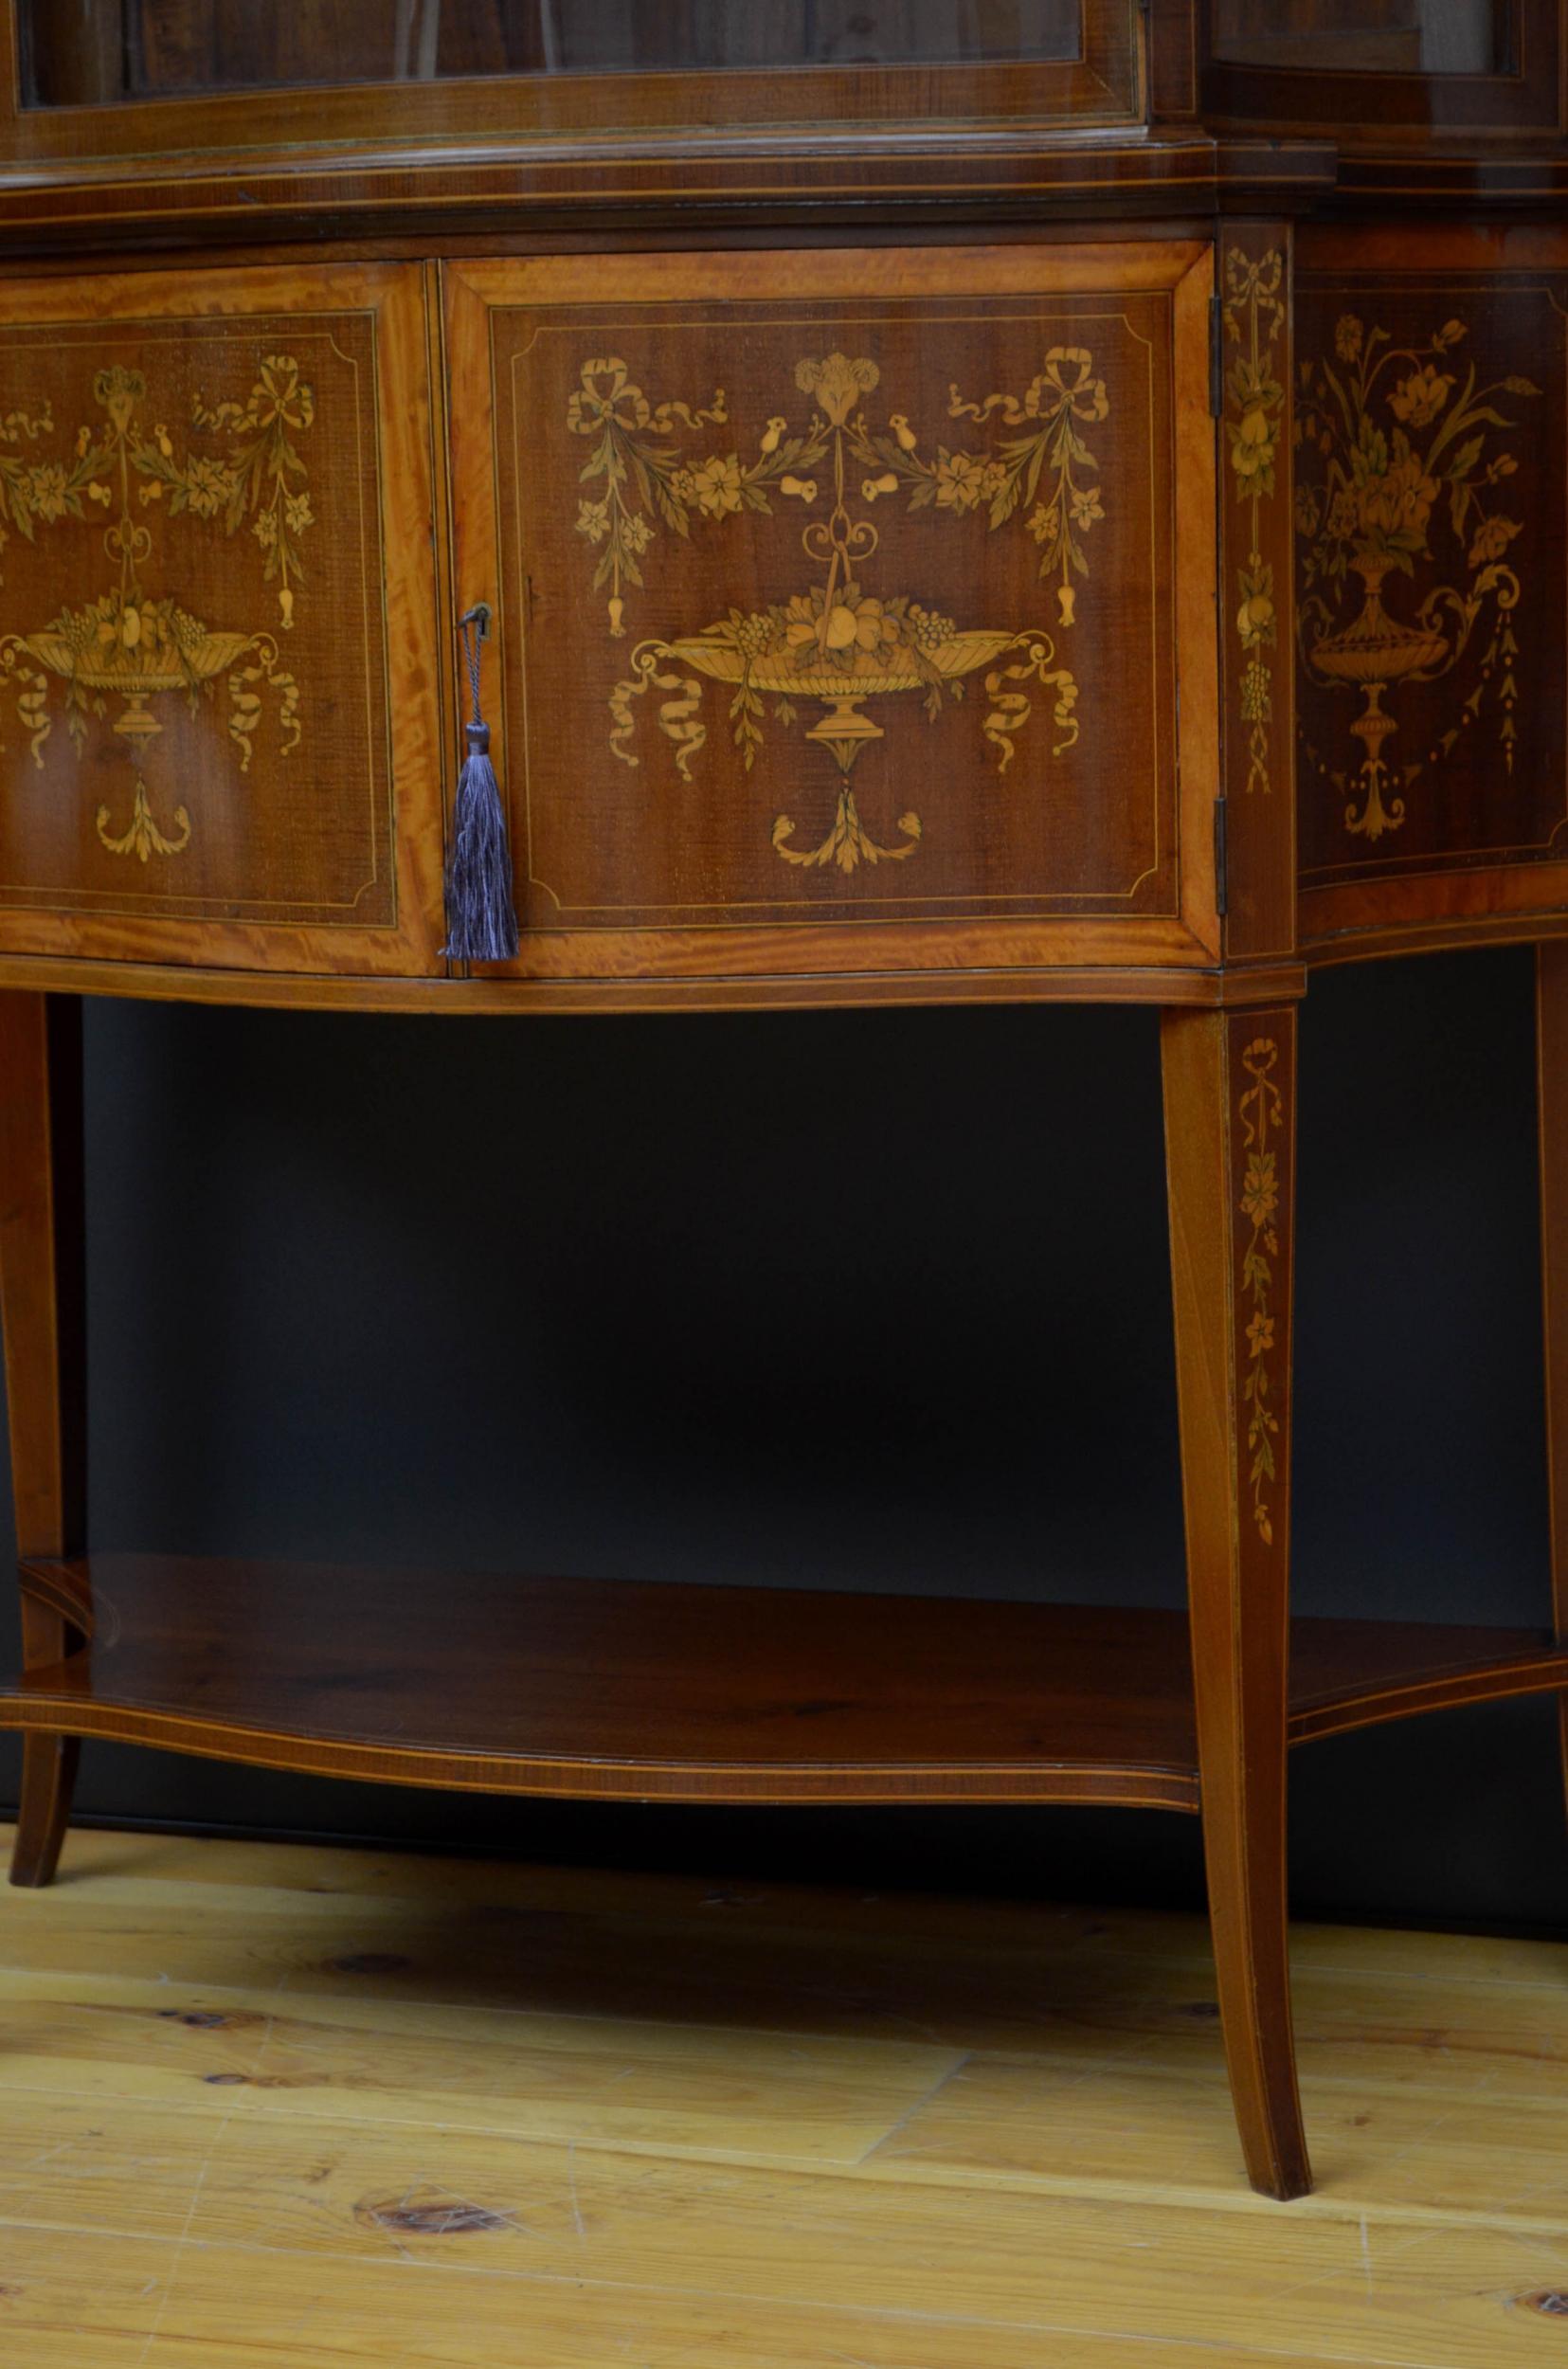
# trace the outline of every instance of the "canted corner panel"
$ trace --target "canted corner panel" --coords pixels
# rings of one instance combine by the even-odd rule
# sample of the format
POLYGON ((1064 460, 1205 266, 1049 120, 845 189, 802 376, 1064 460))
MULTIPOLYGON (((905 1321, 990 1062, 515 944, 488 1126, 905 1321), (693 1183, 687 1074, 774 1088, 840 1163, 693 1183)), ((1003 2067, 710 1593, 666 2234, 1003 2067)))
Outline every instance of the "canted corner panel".
POLYGON ((1175 746, 1176 607, 1173 290, 1118 283, 1050 293, 715 297, 679 301, 492 301, 488 321, 507 752, 524 924, 530 931, 750 929, 814 923, 1173 921, 1180 913, 1175 746))
POLYGON ((402 925, 393 775, 392 670, 377 303, 295 280, 294 302, 250 310, 206 307, 201 274, 182 289, 162 281, 144 317, 135 315, 136 283, 119 280, 109 316, 83 299, 81 318, 27 317, 27 289, 0 294, 0 943, 54 949, 51 917, 82 951, 134 949, 190 959, 196 931, 243 929, 253 950, 269 928, 395 943, 402 925))
POLYGON ((1385 247, 1379 271, 1316 267, 1297 280, 1295 332, 1298 845, 1305 924, 1311 934, 1564 904, 1568 843, 1568 682, 1562 664, 1568 475, 1563 428, 1568 410, 1568 242, 1558 241, 1559 269, 1393 269, 1385 247))

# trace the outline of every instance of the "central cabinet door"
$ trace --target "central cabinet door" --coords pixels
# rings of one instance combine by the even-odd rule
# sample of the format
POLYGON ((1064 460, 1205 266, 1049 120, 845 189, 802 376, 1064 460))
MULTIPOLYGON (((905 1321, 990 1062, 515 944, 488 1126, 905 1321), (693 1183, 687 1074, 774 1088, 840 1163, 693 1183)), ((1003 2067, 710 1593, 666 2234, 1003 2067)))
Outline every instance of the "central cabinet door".
POLYGON ((562 978, 848 973, 1200 965, 1216 958, 1211 808, 1216 786, 1213 435, 1207 398, 1208 246, 1132 240, 1090 246, 671 255, 463 262, 445 273, 458 600, 496 606, 500 655, 496 745, 510 804, 526 976, 562 978))

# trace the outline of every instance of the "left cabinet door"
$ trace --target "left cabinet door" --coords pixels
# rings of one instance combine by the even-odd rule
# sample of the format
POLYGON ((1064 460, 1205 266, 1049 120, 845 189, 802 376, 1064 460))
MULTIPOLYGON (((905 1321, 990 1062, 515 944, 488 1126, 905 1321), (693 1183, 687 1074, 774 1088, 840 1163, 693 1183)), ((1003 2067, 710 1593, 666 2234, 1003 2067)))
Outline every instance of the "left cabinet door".
POLYGON ((422 973, 439 969, 442 793, 436 640, 428 342, 424 280, 418 267, 334 265, 0 282, 0 950, 306 972, 422 973))

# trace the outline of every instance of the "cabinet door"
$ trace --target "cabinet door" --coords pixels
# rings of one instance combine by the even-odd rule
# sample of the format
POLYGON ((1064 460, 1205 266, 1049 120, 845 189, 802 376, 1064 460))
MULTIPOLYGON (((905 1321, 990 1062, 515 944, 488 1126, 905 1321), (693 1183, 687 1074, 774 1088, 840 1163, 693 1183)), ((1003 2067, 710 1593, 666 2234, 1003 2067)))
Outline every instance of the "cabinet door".
POLYGON ((552 979, 982 970, 1016 986, 1058 967, 1199 965, 1214 960, 1215 711, 1213 428, 1208 407, 1208 246, 1135 241, 1102 245, 522 260, 457 265, 446 274, 458 597, 497 606, 498 752, 510 798, 526 975, 552 979))
POLYGON ((1301 936, 1334 946, 1375 937, 1392 948, 1475 935, 1524 935, 1541 917, 1568 912, 1568 702, 1564 554, 1568 548, 1568 236, 1559 230, 1397 227, 1376 233, 1325 228, 1302 234, 1295 285, 1297 770, 1301 936))
POLYGON ((310 971, 425 969, 438 965, 442 825, 431 547, 430 441, 424 292, 417 269, 326 267, 0 282, 0 949, 310 971))

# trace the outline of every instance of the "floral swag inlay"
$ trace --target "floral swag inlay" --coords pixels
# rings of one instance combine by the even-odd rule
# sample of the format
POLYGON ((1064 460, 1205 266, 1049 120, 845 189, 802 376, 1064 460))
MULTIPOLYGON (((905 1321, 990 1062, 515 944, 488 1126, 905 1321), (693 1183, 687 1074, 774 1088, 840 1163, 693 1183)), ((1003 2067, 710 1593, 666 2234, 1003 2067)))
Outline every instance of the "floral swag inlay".
POLYGON ((1245 1161, 1239 1206, 1251 1228, 1242 1255, 1242 1297, 1248 1312, 1244 1331, 1246 1349, 1242 1383, 1248 1456, 1247 1480, 1253 1518, 1264 1544, 1272 1545, 1273 1533, 1269 1493, 1276 1474, 1275 1444, 1280 1423, 1273 1403, 1271 1371, 1276 1349, 1273 1262, 1279 1257, 1280 1157, 1283 1130, 1283 1098, 1275 1077, 1279 1050, 1274 1039, 1252 1040, 1242 1054, 1242 1066, 1252 1082, 1239 1097, 1245 1161))
POLYGON ((113 832, 107 805, 97 809, 97 837, 112 855, 175 857, 189 845, 192 825, 185 805, 174 807, 172 836, 154 820, 143 771, 148 747, 163 728, 148 702, 179 692, 194 710, 226 676, 229 735, 240 750, 240 771, 248 770, 265 691, 276 698, 281 754, 290 754, 301 739, 297 682, 281 665, 275 635, 262 629, 211 629, 174 595, 152 598, 141 580, 154 542, 148 519, 161 507, 171 518, 186 514, 231 535, 246 522, 261 552, 262 582, 276 584, 279 626, 293 627, 297 587, 303 582, 299 542, 315 522, 305 465, 295 439, 313 425, 315 399, 292 355, 265 355, 245 402, 192 398, 189 426, 198 443, 180 449, 162 419, 147 424, 145 373, 116 364, 98 371, 92 389, 104 420, 79 427, 68 460, 32 460, 26 448, 56 431, 50 406, 11 412, 0 421, 0 549, 9 528, 31 543, 42 529, 104 515, 103 547, 116 574, 100 597, 63 610, 43 626, 0 637, 0 664, 13 683, 36 766, 53 729, 48 704, 51 678, 64 681, 64 726, 80 758, 87 741, 90 715, 106 716, 110 700, 125 701, 112 727, 131 750, 135 777, 131 819, 123 832, 113 832))
POLYGON ((881 539, 869 512, 890 498, 947 520, 982 516, 991 532, 1017 516, 1040 548, 1039 577, 1053 588, 1060 630, 1074 624, 1075 581, 1089 574, 1084 537, 1105 515, 1094 459, 1081 431, 1108 416, 1108 396, 1088 349, 1052 346, 1023 394, 991 393, 977 403, 949 389, 948 418, 1019 431, 979 450, 939 443, 928 451, 903 411, 874 424, 864 407, 881 380, 876 362, 837 352, 798 361, 794 385, 814 406, 799 426, 781 412, 768 419, 750 458, 737 450, 688 459, 675 437, 730 424, 722 389, 704 408, 649 401, 619 356, 587 360, 568 404, 568 428, 591 440, 576 529, 595 550, 594 588, 606 590, 610 634, 622 636, 629 590, 643 588, 648 553, 659 531, 682 537, 744 512, 774 515, 774 499, 826 511, 806 520, 800 542, 820 579, 757 610, 734 608, 695 633, 641 642, 610 696, 612 751, 635 767, 636 701, 658 692, 657 721, 686 781, 707 740, 701 676, 730 686, 729 723, 747 772, 752 769, 768 720, 788 730, 802 700, 824 708, 804 735, 830 751, 841 774, 835 820, 819 844, 797 849, 790 816, 775 817, 770 842, 788 864, 839 869, 912 856, 924 829, 917 813, 898 817, 902 844, 879 844, 862 825, 847 777, 860 750, 885 734, 865 705, 885 696, 916 692, 933 723, 979 672, 987 707, 980 727, 1004 771, 1042 689, 1049 696, 1058 755, 1077 739, 1077 684, 1042 627, 965 627, 906 591, 874 591, 864 575, 881 539))
POLYGON ((1519 425, 1494 399, 1535 397, 1540 389, 1517 373, 1481 384, 1477 365, 1458 357, 1469 326, 1451 317, 1421 345, 1397 346, 1389 331, 1347 311, 1336 323, 1334 358, 1302 363, 1296 527, 1303 549, 1297 623, 1304 661, 1316 679, 1365 702, 1348 728, 1365 752, 1354 777, 1310 754, 1343 797, 1346 831, 1371 841, 1402 827, 1407 791, 1427 765, 1440 766, 1491 699, 1505 770, 1514 765, 1519 653, 1512 619, 1523 589, 1509 554, 1523 523, 1508 512, 1504 489, 1519 464, 1494 435, 1519 425), (1469 652, 1468 685, 1427 751, 1394 769, 1382 752, 1398 721, 1382 704, 1384 695, 1457 671, 1469 652), (1421 593, 1408 623, 1385 608, 1384 591, 1402 577, 1421 593))
POLYGON ((1272 718, 1272 675, 1269 655, 1277 642, 1274 570, 1261 552, 1263 504, 1275 497, 1275 465, 1286 393, 1275 370, 1275 346, 1285 325, 1283 254, 1276 247, 1253 262, 1233 247, 1227 251, 1223 326, 1226 337, 1239 348, 1226 371, 1227 430, 1235 497, 1248 513, 1249 552, 1237 570, 1235 628, 1244 662, 1240 681, 1240 714, 1249 731, 1246 793, 1271 791, 1269 733, 1272 718))

